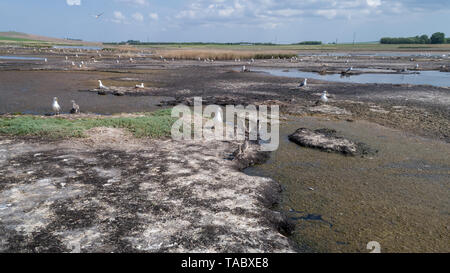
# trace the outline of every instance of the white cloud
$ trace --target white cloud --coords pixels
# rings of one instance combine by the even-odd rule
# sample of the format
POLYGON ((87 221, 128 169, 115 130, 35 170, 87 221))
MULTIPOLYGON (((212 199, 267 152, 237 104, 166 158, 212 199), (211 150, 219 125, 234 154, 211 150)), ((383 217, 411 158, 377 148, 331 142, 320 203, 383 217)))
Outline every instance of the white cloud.
POLYGON ((66 0, 67 5, 72 6, 77 5, 75 6, 80 6, 81 4, 81 0, 66 0))
POLYGON ((336 17, 338 13, 337 10, 331 9, 322 9, 324 10, 320 9, 322 10, 318 10, 317 9, 316 14, 319 15, 326 17, 328 19, 332 19, 336 17))
POLYGON ((113 22, 118 23, 125 23, 126 17, 121 13, 123 12, 118 11, 114 11, 113 13, 114 19, 112 19, 113 22))
POLYGON ((148 0, 115 0, 118 2, 122 2, 138 5, 147 6, 150 4, 146 1, 148 0))
POLYGON ((137 21, 142 22, 144 19, 144 17, 141 13, 137 12, 132 15, 133 19, 135 19, 137 21))
POLYGON ((159 19, 159 15, 156 13, 150 13, 149 16, 152 20, 158 20, 159 19))
POLYGON ((369 5, 371 7, 377 7, 381 5, 381 0, 367 0, 367 5, 369 5))

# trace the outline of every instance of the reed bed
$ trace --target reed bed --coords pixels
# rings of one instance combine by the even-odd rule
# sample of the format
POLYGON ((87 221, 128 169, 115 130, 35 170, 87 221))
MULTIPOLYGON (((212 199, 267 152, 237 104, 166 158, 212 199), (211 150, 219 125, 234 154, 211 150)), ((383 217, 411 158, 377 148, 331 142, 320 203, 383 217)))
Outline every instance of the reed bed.
POLYGON ((203 60, 207 59, 214 60, 232 60, 239 59, 243 60, 248 59, 254 59, 289 58, 297 56, 297 52, 293 51, 267 51, 233 50, 219 50, 215 49, 207 50, 181 49, 179 50, 161 50, 156 52, 156 55, 167 59, 190 60, 198 60, 199 58, 203 60))

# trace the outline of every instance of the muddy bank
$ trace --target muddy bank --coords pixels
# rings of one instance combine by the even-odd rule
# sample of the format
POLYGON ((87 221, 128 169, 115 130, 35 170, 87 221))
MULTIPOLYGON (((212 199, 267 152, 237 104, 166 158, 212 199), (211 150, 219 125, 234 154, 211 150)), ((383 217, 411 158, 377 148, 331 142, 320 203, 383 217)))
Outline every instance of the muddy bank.
POLYGON ((449 66, 449 58, 422 56, 411 57, 385 56, 302 56, 295 60, 272 59, 266 60, 256 60, 247 64, 251 60, 209 62, 190 60, 165 60, 144 54, 150 52, 92 51, 58 50, 37 52, 32 49, 17 49, 19 53, 48 58, 48 63, 34 62, 5 61, 0 64, 1 75, 4 88, 0 87, 0 113, 8 112, 35 113, 41 114, 51 111, 49 103, 55 95, 59 97, 64 109, 70 107, 70 100, 75 99, 83 110, 96 113, 108 113, 150 111, 162 105, 173 105, 179 103, 189 104, 195 96, 202 96, 206 104, 260 104, 269 101, 277 101, 285 113, 304 115, 330 115, 334 118, 347 118, 367 120, 383 125, 428 137, 450 141, 450 92, 449 88, 424 85, 392 84, 371 84, 339 83, 310 79, 307 88, 299 89, 298 84, 303 79, 271 76, 263 73, 252 72, 240 73, 240 69, 244 64, 252 71, 258 68, 275 68, 296 69, 304 71, 342 71, 352 67, 357 71, 372 72, 400 71, 406 67, 409 70, 438 70, 449 66), (96 92, 76 92, 96 89, 100 78, 106 86, 115 86, 126 91, 117 94, 125 96, 98 96, 96 92), (311 109, 319 94, 325 90, 334 96, 328 105, 336 110, 329 113, 329 109, 311 109), (143 82, 148 90, 135 91, 132 87, 143 82), (82 61, 86 64, 83 68, 72 67, 71 61, 78 63, 82 61), (18 81, 25 77, 27 81, 18 85, 18 81), (44 70, 31 72, 36 69, 44 70))
POLYGON ((334 120, 326 117, 291 117, 287 123, 282 123, 280 127, 280 146, 266 163, 249 168, 245 172, 252 175, 269 177, 279 182, 283 188, 283 198, 278 209, 285 212, 297 224, 292 238, 301 245, 315 252, 367 252, 366 246, 371 240, 381 243, 382 252, 449 252, 448 236, 450 229, 448 212, 450 207, 449 198, 450 165, 448 161, 450 150, 448 143, 410 135, 403 132, 363 121, 334 120), (365 143, 379 152, 375 155, 364 157, 350 157, 299 146, 289 140, 288 136, 300 126, 313 130, 327 128, 335 130, 343 137, 365 143))
POLYGON ((284 235, 293 229, 281 214, 271 210, 280 198, 280 186, 271 179, 248 176, 238 171, 235 160, 228 159, 237 146, 231 143, 201 142, 182 142, 135 139, 117 129, 91 129, 89 139, 51 142, 40 140, 0 138, 0 252, 69 252, 73 251, 90 252, 291 252, 296 250, 284 235))

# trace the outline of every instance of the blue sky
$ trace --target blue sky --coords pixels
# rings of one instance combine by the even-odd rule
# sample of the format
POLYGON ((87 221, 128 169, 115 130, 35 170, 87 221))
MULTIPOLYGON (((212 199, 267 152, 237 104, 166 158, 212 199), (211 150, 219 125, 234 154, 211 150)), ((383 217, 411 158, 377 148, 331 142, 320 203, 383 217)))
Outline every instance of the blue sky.
POLYGON ((430 34, 437 31, 445 32, 450 37, 450 0, 302 0, 144 0, 0 0, 0 31, 16 31, 62 38, 67 37, 93 41, 122 41, 132 39, 141 40, 177 42, 183 41, 222 42, 241 42, 239 41, 288 43, 311 40, 350 42, 356 32, 356 41, 374 41, 384 36, 413 36, 417 34, 430 34), (94 14, 105 13, 100 19, 95 19, 94 14))

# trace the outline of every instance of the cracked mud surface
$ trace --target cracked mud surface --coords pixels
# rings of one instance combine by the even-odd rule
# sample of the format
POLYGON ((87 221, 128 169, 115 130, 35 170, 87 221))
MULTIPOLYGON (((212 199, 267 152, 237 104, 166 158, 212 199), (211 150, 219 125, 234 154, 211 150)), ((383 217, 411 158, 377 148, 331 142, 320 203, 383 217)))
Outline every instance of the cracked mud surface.
POLYGON ((294 248, 286 237, 280 234, 286 224, 280 214, 269 209, 278 202, 280 187, 271 179, 248 176, 238 171, 233 161, 226 159, 235 147, 230 143, 223 144, 199 142, 179 143, 168 140, 151 141, 135 140, 123 144, 124 136, 119 130, 107 129, 96 133, 105 134, 107 138, 117 134, 117 144, 103 144, 99 142, 106 138, 97 135, 82 141, 43 143, 36 141, 9 140, 2 138, 0 144, 0 252, 69 252, 78 250, 83 252, 292 252, 294 248))

